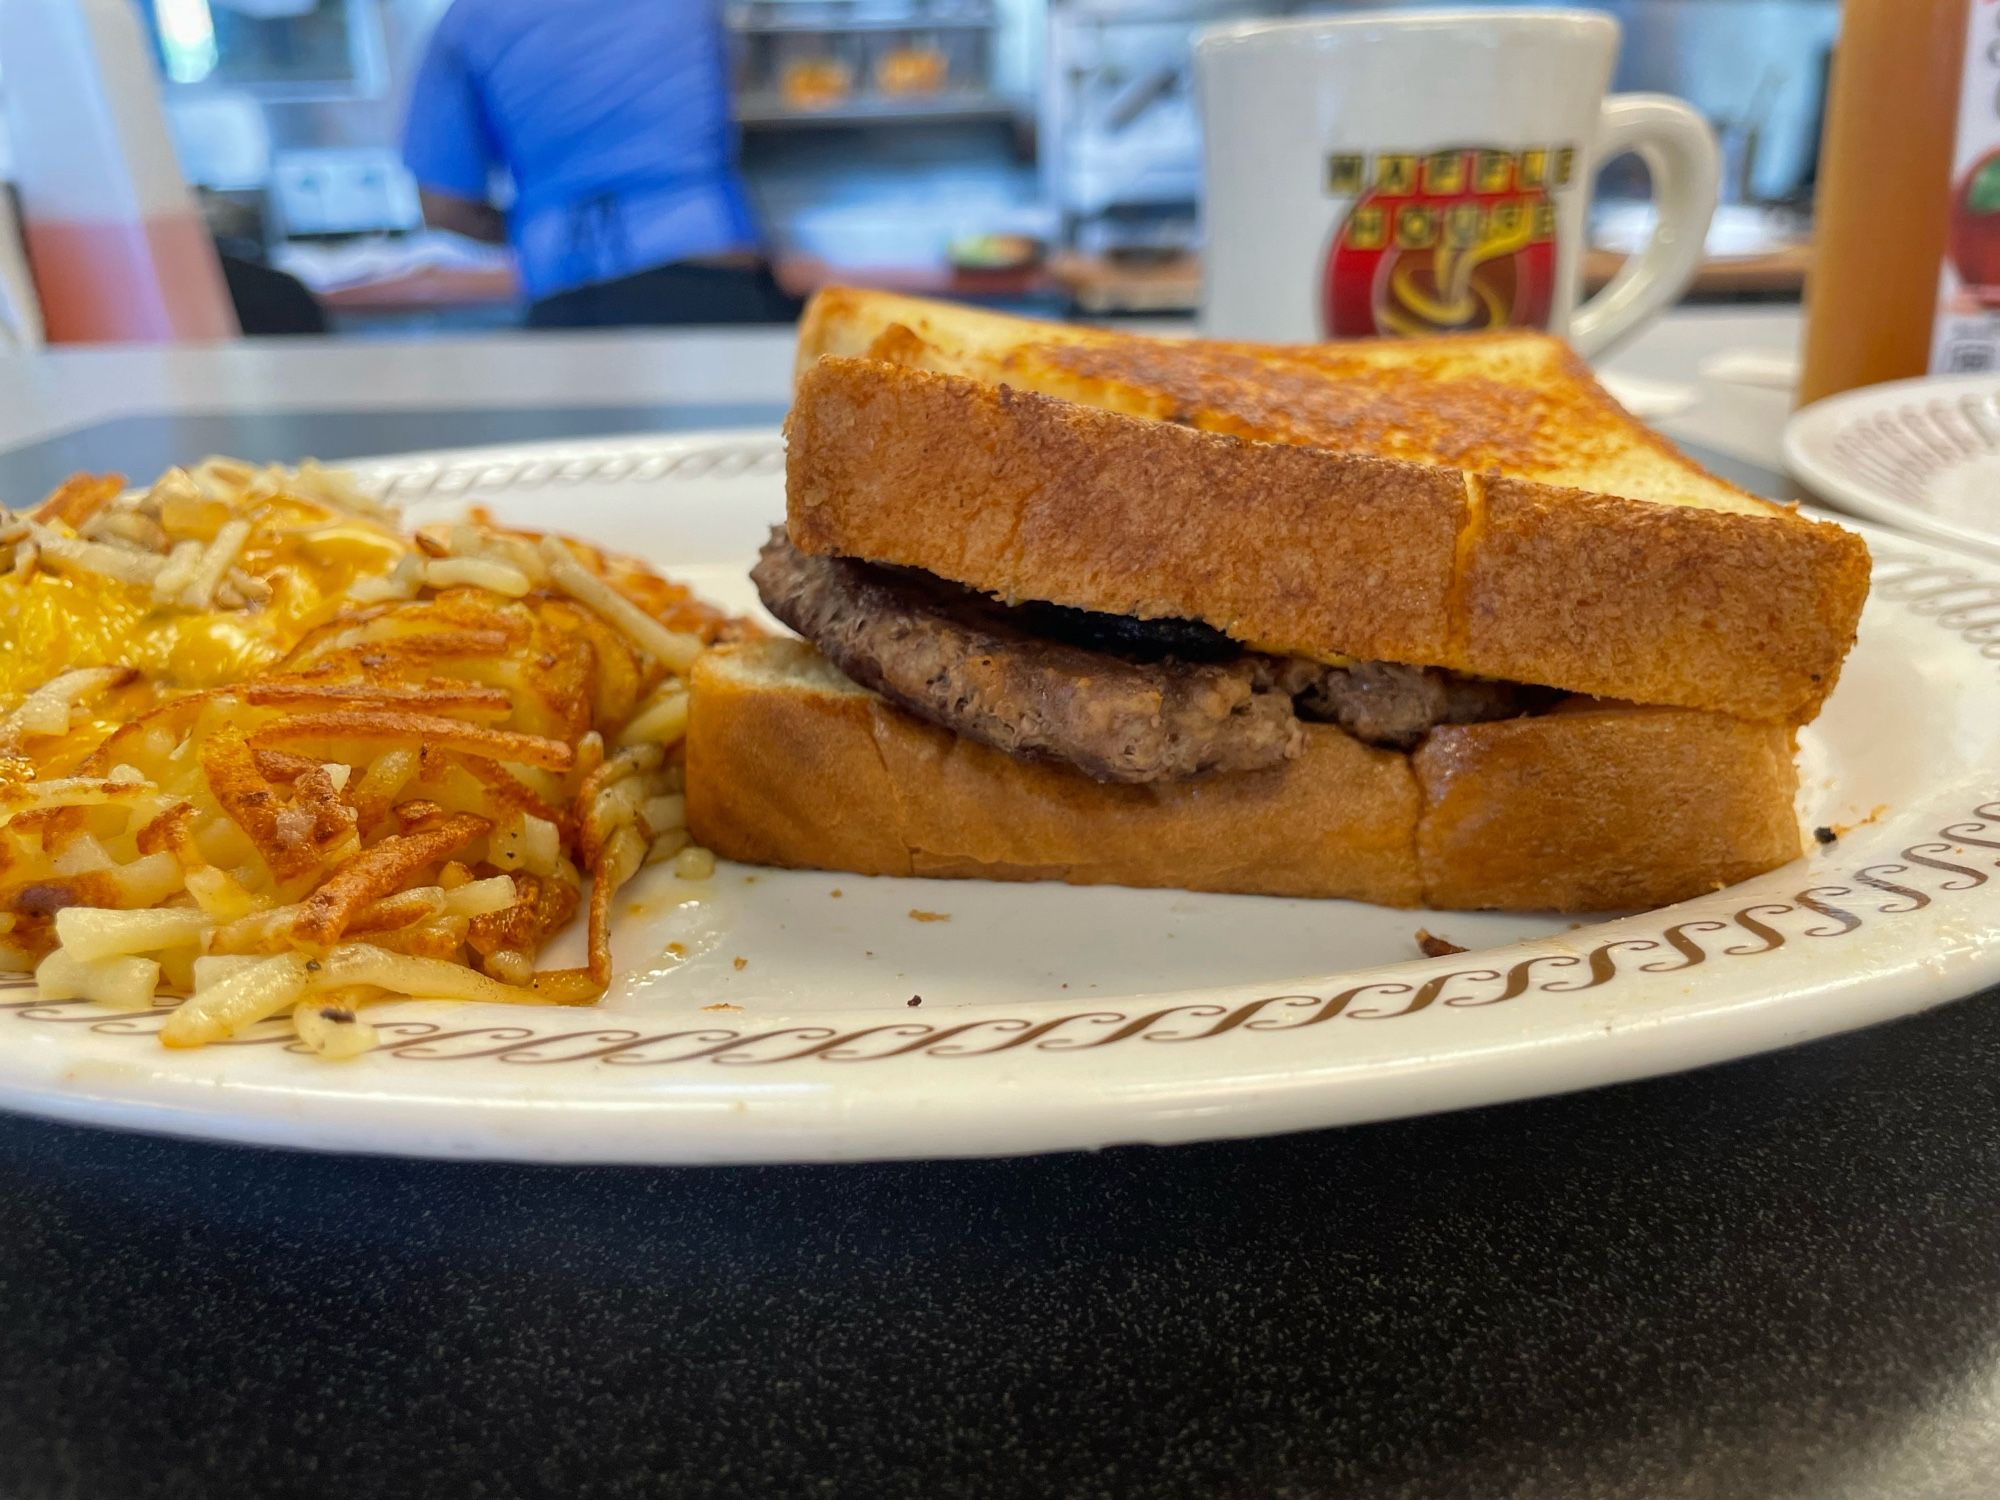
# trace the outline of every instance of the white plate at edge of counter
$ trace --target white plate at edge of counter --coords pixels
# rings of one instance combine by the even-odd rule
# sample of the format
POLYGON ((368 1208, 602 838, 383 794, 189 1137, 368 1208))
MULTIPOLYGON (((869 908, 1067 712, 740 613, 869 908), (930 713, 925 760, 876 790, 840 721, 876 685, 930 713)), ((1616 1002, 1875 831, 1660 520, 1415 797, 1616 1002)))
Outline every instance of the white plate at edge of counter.
MULTIPOLYGON (((384 1048, 356 1061, 331 1065, 292 1050, 277 1027, 192 1053, 160 1048, 157 1011, 127 1014, 0 990, 0 1106, 75 1121, 277 1146, 423 1156, 583 1162, 758 1162, 964 1156, 1225 1138, 1422 1114, 1605 1084, 1739 1057, 1927 1009, 2000 981, 2000 563, 1869 532, 1877 575, 1858 646, 1825 715, 1802 735, 1801 823, 1847 830, 1780 871, 1677 907, 1586 926, 1555 916, 1414 913, 1349 904, 1055 886, 882 879, 728 866, 696 886, 654 869, 622 904, 614 990, 593 1010, 410 1004, 381 1011, 384 1048), (1419 924, 1470 949, 1447 959, 1417 958, 1419 924)), ((426 509, 483 499, 505 519, 571 531, 637 553, 736 608, 753 602, 744 571, 782 500, 779 440, 756 431, 401 456, 356 466, 395 498, 426 509)))
POLYGON ((1915 535, 2000 556, 2000 374, 1919 378, 1863 388, 1821 400, 1793 415, 1784 434, 1785 461, 1794 478, 1833 505, 1852 514, 1915 535))

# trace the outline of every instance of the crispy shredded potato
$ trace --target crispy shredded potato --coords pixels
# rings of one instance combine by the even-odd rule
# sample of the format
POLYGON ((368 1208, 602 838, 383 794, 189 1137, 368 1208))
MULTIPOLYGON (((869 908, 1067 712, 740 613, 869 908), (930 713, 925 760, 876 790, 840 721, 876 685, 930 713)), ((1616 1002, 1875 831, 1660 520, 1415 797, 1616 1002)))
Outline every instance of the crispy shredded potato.
POLYGON ((168 1010, 160 1039, 172 1048, 206 1045, 283 1015, 305 1050, 330 1061, 364 1054, 378 1038, 360 1008, 401 998, 568 1005, 591 1003, 608 983, 615 890, 649 862, 698 879, 713 862, 688 840, 682 791, 688 667, 706 645, 751 631, 630 559, 493 523, 488 516, 411 535, 342 472, 308 464, 294 471, 214 458, 131 492, 115 477, 77 476, 24 516, 0 511, 0 612, 15 634, 0 673, 0 961, 33 968, 44 997, 168 1010), (580 909, 588 912, 584 968, 538 971, 535 957, 580 909))

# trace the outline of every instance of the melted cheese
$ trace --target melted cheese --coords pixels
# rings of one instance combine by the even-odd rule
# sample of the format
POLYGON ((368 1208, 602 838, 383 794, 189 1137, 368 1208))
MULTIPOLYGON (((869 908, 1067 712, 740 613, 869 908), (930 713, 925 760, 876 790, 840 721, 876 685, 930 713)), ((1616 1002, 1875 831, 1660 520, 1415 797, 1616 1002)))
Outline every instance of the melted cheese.
POLYGON ((343 545, 313 545, 301 538, 246 549, 243 560, 248 569, 273 583, 272 598, 248 608, 193 610, 156 603, 151 590, 95 574, 38 568, 24 583, 17 573, 0 578, 0 710, 9 709, 58 671, 91 666, 136 667, 156 688, 167 691, 213 687, 244 678, 285 657, 311 629, 333 617, 346 601, 346 590, 357 578, 386 572, 401 552, 393 539, 358 531, 343 545))

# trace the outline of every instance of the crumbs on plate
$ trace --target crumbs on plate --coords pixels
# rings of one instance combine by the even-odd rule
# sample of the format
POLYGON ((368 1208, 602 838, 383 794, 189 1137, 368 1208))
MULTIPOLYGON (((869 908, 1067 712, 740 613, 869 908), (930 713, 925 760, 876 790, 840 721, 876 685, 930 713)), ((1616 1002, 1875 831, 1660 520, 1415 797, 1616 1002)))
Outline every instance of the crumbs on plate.
POLYGON ((1816 827, 1813 831, 1814 840, 1822 846, 1829 845, 1858 828, 1874 824, 1890 809, 1888 804, 1876 804, 1866 815, 1848 823, 1837 823, 1816 827))
POLYGON ((700 1007, 705 1012, 741 1012, 742 1007, 728 1002, 718 1002, 700 1007))
POLYGON ((936 912, 913 908, 908 911, 909 918, 915 921, 927 923, 936 922, 947 922, 951 920, 951 915, 947 913, 936 912))
POLYGON ((1464 947, 1434 934, 1420 927, 1415 934, 1417 944, 1425 956, 1433 958, 1462 954, 1469 951, 1464 947))
POLYGON ((741 956, 737 956, 732 959, 732 966, 734 970, 741 971, 747 966, 748 958, 741 956))

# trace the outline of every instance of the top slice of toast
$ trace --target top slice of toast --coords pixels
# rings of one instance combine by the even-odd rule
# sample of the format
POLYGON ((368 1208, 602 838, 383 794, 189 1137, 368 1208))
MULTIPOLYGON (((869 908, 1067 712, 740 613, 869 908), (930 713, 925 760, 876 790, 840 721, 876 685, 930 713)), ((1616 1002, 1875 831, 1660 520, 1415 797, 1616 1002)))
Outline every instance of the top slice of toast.
POLYGON ((917 298, 835 287, 814 296, 799 327, 799 369, 825 354, 867 356, 1055 396, 1108 410, 1266 441, 1288 442, 1523 479, 1643 500, 1752 514, 1789 513, 1710 474, 1623 410, 1564 341, 1527 331, 1282 346, 1161 338, 1025 319, 917 298))
POLYGON ((1703 470, 1622 410, 1561 341, 1531 332, 1286 347, 1161 338, 1042 323, 886 294, 830 289, 814 299, 801 326, 789 483, 793 537, 801 546, 925 568, 988 591, 1122 613, 1191 615, 1270 648, 1414 662, 1605 696, 1797 724, 1816 714, 1851 644, 1867 586, 1868 554, 1857 536, 1743 492, 1703 470), (972 548, 971 536, 1002 538, 1005 547, 972 548))

